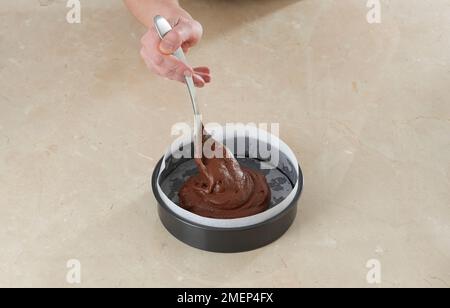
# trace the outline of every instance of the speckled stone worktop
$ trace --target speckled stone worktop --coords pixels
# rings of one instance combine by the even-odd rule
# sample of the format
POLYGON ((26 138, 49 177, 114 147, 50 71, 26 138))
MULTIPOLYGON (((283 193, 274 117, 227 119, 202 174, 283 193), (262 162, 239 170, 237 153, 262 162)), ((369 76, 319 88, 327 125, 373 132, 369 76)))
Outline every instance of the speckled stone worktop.
POLYGON ((450 286, 450 7, 448 0, 383 0, 381 24, 368 24, 366 0, 257 0, 235 1, 215 0, 181 1, 184 6, 205 26, 204 40, 189 55, 190 63, 211 66, 214 81, 197 94, 206 122, 280 122, 280 137, 288 143, 300 160, 306 180, 296 221, 280 240, 264 248, 241 254, 213 254, 189 247, 172 237, 160 223, 149 182, 153 168, 174 137, 169 133, 174 122, 191 122, 191 111, 185 87, 149 74, 139 56, 140 38, 145 29, 136 22, 120 0, 82 1, 82 24, 66 23, 66 0, 3 0, 0 5, 0 227, 0 286, 73 286, 66 281, 68 259, 80 260, 83 286, 253 287, 342 286, 383 287, 450 286), (366 262, 372 258, 380 261, 382 278, 380 285, 368 285, 366 262))

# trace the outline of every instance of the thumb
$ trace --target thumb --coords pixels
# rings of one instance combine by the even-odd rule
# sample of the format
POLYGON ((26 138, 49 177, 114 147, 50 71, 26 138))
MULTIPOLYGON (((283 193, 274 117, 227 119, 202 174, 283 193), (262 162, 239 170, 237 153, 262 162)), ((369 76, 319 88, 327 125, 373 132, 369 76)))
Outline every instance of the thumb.
POLYGON ((171 54, 177 50, 181 45, 193 46, 199 41, 202 35, 202 28, 200 24, 196 21, 189 19, 181 17, 177 23, 171 31, 165 35, 161 42, 159 46, 160 51, 164 54, 171 54))

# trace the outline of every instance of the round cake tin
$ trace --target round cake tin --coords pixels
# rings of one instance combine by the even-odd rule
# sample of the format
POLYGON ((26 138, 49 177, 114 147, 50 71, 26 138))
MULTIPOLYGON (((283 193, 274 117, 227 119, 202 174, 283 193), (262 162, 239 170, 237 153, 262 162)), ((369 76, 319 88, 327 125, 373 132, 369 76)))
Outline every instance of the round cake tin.
POLYGON ((297 203, 303 189, 303 175, 299 164, 292 150, 279 138, 265 131, 254 126, 227 127, 223 129, 217 129, 213 131, 208 131, 215 139, 222 142, 227 146, 242 165, 258 170, 264 174, 271 190, 271 201, 268 209, 261 213, 247 217, 232 219, 221 219, 202 217, 186 210, 178 206, 178 191, 186 179, 197 172, 196 165, 191 155, 180 155, 180 153, 193 153, 192 137, 177 139, 171 146, 155 167, 152 178, 152 189, 158 204, 158 211, 161 222, 170 233, 181 241, 193 247, 212 252, 239 252, 251 250, 264 246, 276 240, 286 232, 296 217, 297 203))

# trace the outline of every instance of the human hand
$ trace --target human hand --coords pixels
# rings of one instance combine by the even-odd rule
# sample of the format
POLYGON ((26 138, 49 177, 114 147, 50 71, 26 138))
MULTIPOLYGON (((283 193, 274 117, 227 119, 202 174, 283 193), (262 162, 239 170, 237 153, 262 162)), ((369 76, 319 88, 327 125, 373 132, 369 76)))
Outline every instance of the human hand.
POLYGON ((211 81, 211 77, 209 68, 204 66, 192 68, 187 64, 173 56, 172 53, 180 47, 187 53, 191 47, 198 43, 202 36, 203 31, 201 24, 189 17, 178 17, 176 20, 168 18, 169 22, 173 25, 173 29, 161 40, 155 28, 151 27, 148 31, 142 38, 141 42, 142 44, 141 55, 149 69, 160 76, 173 80, 185 82, 184 76, 192 76, 195 86, 202 87, 211 81))

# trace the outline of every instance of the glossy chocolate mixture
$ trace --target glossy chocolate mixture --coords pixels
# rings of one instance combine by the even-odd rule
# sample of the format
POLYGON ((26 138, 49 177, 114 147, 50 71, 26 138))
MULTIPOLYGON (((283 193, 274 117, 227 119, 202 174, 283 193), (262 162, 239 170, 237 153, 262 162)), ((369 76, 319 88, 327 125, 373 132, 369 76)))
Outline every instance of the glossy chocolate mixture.
MULTIPOLYGON (((268 207, 270 199, 270 190, 264 175, 256 171, 240 166, 238 162, 227 148, 215 140, 210 148, 216 153, 221 153, 220 157, 207 158, 203 154, 201 159, 199 158, 195 159, 199 172, 198 174, 190 177, 184 184, 179 192, 180 207, 199 215, 206 217, 226 219, 244 217, 256 214, 265 211, 268 207)), ((203 136, 203 145, 208 138, 203 136)))

